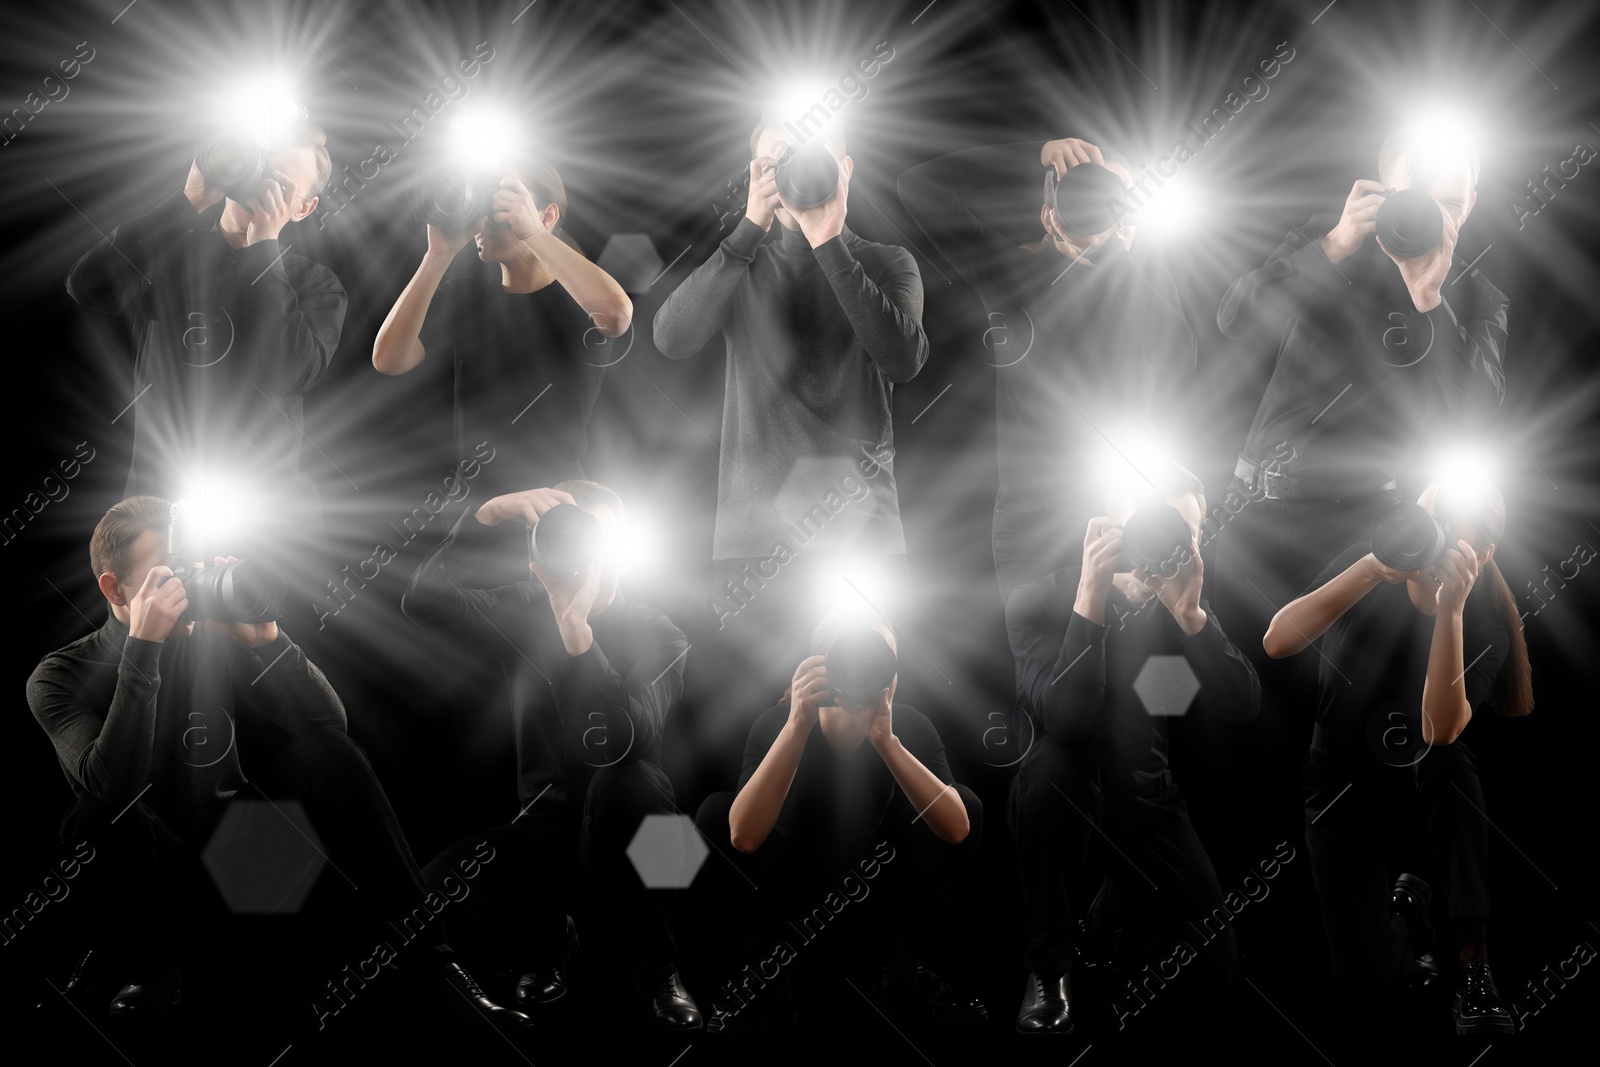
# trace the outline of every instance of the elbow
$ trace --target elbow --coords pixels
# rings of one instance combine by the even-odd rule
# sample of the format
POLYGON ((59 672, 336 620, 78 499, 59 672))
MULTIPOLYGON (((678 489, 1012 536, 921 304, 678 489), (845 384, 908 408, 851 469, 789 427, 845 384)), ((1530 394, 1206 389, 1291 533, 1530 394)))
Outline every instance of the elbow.
POLYGON ((619 303, 613 305, 602 311, 597 311, 590 316, 598 333, 607 338, 617 338, 627 332, 632 322, 633 306, 630 300, 624 295, 619 303))
POLYGON ((960 845, 970 834, 970 820, 963 807, 956 818, 938 835, 947 843, 953 845, 960 845))
POLYGON ((405 369, 397 355, 380 337, 374 344, 372 352, 372 364, 378 372, 387 376, 395 376, 403 373, 405 369))
POLYGON ((1283 631, 1288 628, 1280 625, 1276 615, 1262 639, 1263 649, 1270 658, 1276 660, 1287 658, 1301 651, 1304 646, 1283 631))
POLYGON ((741 828, 730 824, 730 842, 735 849, 744 855, 752 854, 759 849, 764 839, 753 834, 741 828))

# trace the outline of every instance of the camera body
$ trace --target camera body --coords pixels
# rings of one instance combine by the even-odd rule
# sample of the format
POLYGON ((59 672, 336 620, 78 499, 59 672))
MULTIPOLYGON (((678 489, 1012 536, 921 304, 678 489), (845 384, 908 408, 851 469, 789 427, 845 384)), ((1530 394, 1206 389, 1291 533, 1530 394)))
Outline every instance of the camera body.
POLYGON ((1117 572, 1130 572, 1136 569, 1147 575, 1172 576, 1188 561, 1192 553, 1193 532, 1184 517, 1170 504, 1161 503, 1143 506, 1136 510, 1123 525, 1122 552, 1127 562, 1116 566, 1117 572))
POLYGON ((1443 242, 1443 220, 1438 203, 1422 188, 1414 187, 1400 191, 1386 190, 1384 203, 1379 208, 1375 222, 1377 235, 1387 249, 1400 258, 1415 258, 1431 251, 1443 242))
POLYGON ((192 520, 193 505, 181 500, 172 504, 169 516, 168 553, 174 561, 173 576, 183 581, 189 602, 180 620, 184 622, 212 619, 223 622, 258 624, 279 619, 287 594, 287 584, 277 571, 259 560, 245 559, 208 567, 197 567, 191 562, 200 552, 198 523, 192 520))
POLYGON ((1117 225, 1118 215, 1114 206, 1127 195, 1121 178, 1104 166, 1087 161, 1070 168, 1058 178, 1053 167, 1046 168, 1048 190, 1046 199, 1055 210, 1063 228, 1070 234, 1085 236, 1101 233, 1117 225))
POLYGON ((501 178, 484 168, 440 167, 424 171, 418 175, 411 188, 411 204, 414 218, 418 221, 441 227, 448 232, 459 233, 481 217, 487 218, 492 212, 492 200, 501 178))
POLYGON ((1407 571, 1424 568, 1436 562, 1455 541, 1436 517, 1418 504, 1411 502, 1401 502, 1379 514, 1373 520, 1371 550, 1379 562, 1394 569, 1407 571))
POLYGON ((529 558, 557 580, 573 579, 599 556, 602 533, 599 521, 593 514, 574 505, 558 504, 546 511, 529 530, 529 558))
POLYGON ((868 626, 846 628, 841 632, 826 655, 825 667, 831 692, 825 706, 840 706, 841 701, 857 707, 869 706, 892 684, 897 672, 897 659, 893 650, 882 635, 868 626))
POLYGON ((818 206, 832 199, 836 194, 840 173, 838 161, 819 138, 815 138, 798 148, 788 148, 776 166, 775 183, 780 196, 795 208, 806 209, 818 206))

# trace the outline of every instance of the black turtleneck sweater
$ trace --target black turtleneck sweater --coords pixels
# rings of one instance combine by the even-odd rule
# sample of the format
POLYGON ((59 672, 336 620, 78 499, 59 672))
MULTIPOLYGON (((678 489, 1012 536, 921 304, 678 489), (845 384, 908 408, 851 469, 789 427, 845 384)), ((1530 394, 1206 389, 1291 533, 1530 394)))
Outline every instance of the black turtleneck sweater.
POLYGON ((775 221, 766 234, 746 217, 663 304, 654 318, 654 341, 663 355, 676 359, 696 354, 720 331, 727 347, 726 384, 713 558, 770 556, 779 542, 793 543, 787 523, 823 530, 807 543, 815 549, 903 554, 906 550, 893 471, 892 385, 915 377, 928 357, 928 343, 921 325, 923 287, 916 261, 906 249, 864 241, 848 230, 813 250, 803 234, 775 221), (827 517, 808 525, 803 519, 820 507, 827 517))
POLYGON ((238 726, 242 715, 258 714, 294 735, 347 728, 346 710, 323 674, 281 628, 277 640, 253 650, 198 623, 193 634, 155 642, 130 636, 128 625, 110 614, 100 629, 45 657, 27 680, 26 693, 32 713, 53 742, 63 772, 77 797, 91 796, 117 808, 141 799, 166 819, 181 820, 229 797, 246 781, 239 763, 238 726))

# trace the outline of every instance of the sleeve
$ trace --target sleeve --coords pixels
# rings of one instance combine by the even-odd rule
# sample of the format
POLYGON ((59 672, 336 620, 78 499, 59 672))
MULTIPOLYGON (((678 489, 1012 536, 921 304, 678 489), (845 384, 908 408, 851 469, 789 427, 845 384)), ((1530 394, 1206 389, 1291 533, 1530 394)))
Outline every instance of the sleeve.
MULTIPOLYGON (((464 649, 502 661, 527 657, 519 641, 537 617, 522 586, 513 584, 492 589, 463 589, 452 576, 472 572, 492 540, 492 529, 477 521, 474 508, 467 507, 443 542, 429 553, 411 579, 401 601, 402 612, 418 626, 464 649)), ((550 616, 550 629, 556 628, 550 616)))
POLYGON ((267 239, 240 249, 240 276, 251 279, 250 289, 262 291, 260 313, 278 335, 275 358, 264 359, 267 391, 278 397, 300 396, 314 387, 330 366, 340 338, 348 304, 346 292, 331 271, 312 263, 297 287, 284 267, 285 250, 276 239, 267 239))
POLYGON ((163 200, 155 208, 116 227, 76 261, 67 276, 66 287, 70 297, 81 307, 91 311, 112 314, 126 314, 142 303, 148 293, 157 258, 175 245, 202 218, 181 190, 163 200))
POLYGON ((855 258, 841 234, 812 250, 856 335, 875 365, 891 383, 909 382, 920 371, 928 356, 929 345, 921 323, 924 296, 922 280, 914 257, 903 249, 894 249, 893 261, 877 282, 868 276, 862 264, 855 258))
POLYGON ((125 644, 109 706, 92 706, 82 694, 79 680, 73 677, 76 667, 49 656, 27 680, 27 698, 33 715, 48 735, 64 770, 89 795, 113 805, 128 803, 149 783, 155 734, 161 644, 129 636, 125 644))
POLYGON ((348 718, 342 702, 323 672, 307 657, 302 649, 280 628, 277 639, 254 650, 224 637, 234 650, 230 673, 235 700, 295 736, 326 730, 348 732, 348 718))
POLYGON ((424 317, 419 334, 419 340, 426 354, 434 357, 446 352, 457 340, 458 328, 465 291, 463 278, 454 278, 441 283, 436 291, 424 317))
POLYGON ((1094 624, 1074 611, 1064 635, 1053 627, 1040 591, 1051 587, 1043 583, 1033 583, 1016 588, 1008 599, 1005 612, 1008 633, 1015 663, 1018 695, 1029 714, 1054 739, 1065 742, 1080 739, 1091 733, 1104 705, 1105 689, 1104 646, 1106 627, 1094 624))
POLYGON ((747 218, 742 219, 712 255, 684 280, 659 308, 653 320, 653 338, 658 351, 669 359, 685 358, 701 350, 725 326, 736 288, 745 277, 766 232, 747 218))
POLYGON ((1193 372, 1197 364, 1198 347, 1196 338, 1187 320, 1176 285, 1169 271, 1156 260, 1134 254, 1130 251, 1124 257, 1136 277, 1131 286, 1129 314, 1147 366, 1162 381, 1185 377, 1193 372))
POLYGON ((1261 698, 1260 681, 1252 664, 1225 634, 1210 604, 1202 600, 1200 605, 1207 615, 1206 624, 1195 635, 1187 635, 1171 620, 1178 650, 1193 670, 1200 685, 1197 698, 1201 706, 1214 716, 1231 723, 1240 724, 1252 721, 1259 713, 1261 698))
POLYGON ((631 641, 638 652, 625 675, 614 669, 598 641, 579 656, 570 656, 562 646, 551 651, 560 661, 546 663, 556 706, 568 735, 569 749, 597 755, 601 766, 634 762, 660 743, 667 715, 682 693, 682 678, 688 643, 684 635, 665 615, 652 609, 628 624, 638 630, 631 641))
POLYGON ((1037 217, 1042 198, 1044 168, 1039 162, 1043 140, 965 149, 921 164, 902 173, 896 185, 903 205, 947 262, 988 303, 1002 303, 1015 298, 1014 286, 1006 280, 1006 265, 1022 254, 1020 246, 1044 234, 1037 217), (1021 208, 1032 204, 1031 219, 1021 208))
POLYGON ((1504 354, 1507 337, 1508 298, 1491 289, 1485 305, 1468 309, 1464 304, 1460 317, 1447 296, 1426 315, 1433 327, 1433 343, 1444 357, 1434 361, 1435 372, 1442 377, 1441 386, 1448 409, 1458 417, 1467 418, 1474 412, 1486 420, 1497 413, 1505 396, 1504 354))
POLYGON ((1493 692, 1494 684, 1509 655, 1511 643, 1509 632, 1506 627, 1493 619, 1488 612, 1481 612, 1474 625, 1463 630, 1463 661, 1465 665, 1465 695, 1473 714, 1477 714, 1493 692))
POLYGON ((1371 551, 1370 542, 1361 542, 1349 547, 1326 566, 1323 570, 1298 596, 1304 596, 1323 586, 1346 570, 1371 551))
POLYGON ((780 704, 759 716, 748 733, 743 755, 743 762, 737 788, 742 789, 748 783, 775 742, 785 720, 788 706, 780 704))
POLYGON ((942 739, 933 723, 921 712, 911 706, 896 706, 894 710, 895 733, 909 752, 942 782, 949 786, 955 784, 953 774, 949 766, 942 739))
POLYGON ((1348 289, 1349 283, 1321 249, 1320 240, 1338 219, 1332 216, 1315 216, 1300 229, 1291 232, 1260 268, 1236 280, 1224 294, 1217 315, 1218 326, 1225 336, 1234 339, 1281 334, 1290 319, 1300 313, 1306 301, 1329 289, 1348 289))

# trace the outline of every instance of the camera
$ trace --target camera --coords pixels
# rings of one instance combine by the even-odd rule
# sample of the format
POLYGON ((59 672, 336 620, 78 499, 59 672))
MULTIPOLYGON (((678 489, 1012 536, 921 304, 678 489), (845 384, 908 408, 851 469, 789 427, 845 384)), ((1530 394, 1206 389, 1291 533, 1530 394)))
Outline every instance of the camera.
POLYGON ((259 187, 266 175, 266 154, 255 137, 235 129, 224 128, 207 133, 198 143, 195 154, 195 163, 208 186, 220 190, 226 197, 239 201, 259 187))
POLYGON ((792 206, 801 209, 813 208, 833 198, 837 190, 840 172, 838 162, 819 138, 797 149, 789 148, 776 166, 775 184, 779 195, 792 206))
POLYGON ((858 626, 842 631, 826 655, 825 664, 831 694, 828 706, 838 706, 841 702, 860 707, 871 704, 892 684, 897 672, 897 658, 887 641, 880 633, 868 627, 858 626))
POLYGON ((184 500, 171 505, 168 533, 168 554, 174 561, 173 576, 183 581, 189 604, 179 621, 185 622, 211 619, 223 622, 257 624, 275 620, 280 616, 287 592, 286 582, 278 572, 259 560, 247 559, 201 568, 195 567, 191 561, 201 549, 190 516, 194 508, 184 500))
POLYGON ((1090 235, 1102 233, 1116 225, 1119 217, 1112 206, 1127 194, 1121 179, 1106 167, 1088 161, 1070 168, 1058 179, 1053 167, 1046 168, 1048 189, 1047 200, 1055 210, 1066 232, 1076 235, 1090 235))
POLYGON ((546 511, 529 531, 529 549, 530 561, 537 564, 557 580, 573 579, 595 560, 599 554, 601 535, 599 520, 592 514, 575 505, 559 504, 546 511))
POLYGON ((1416 503, 1401 502, 1374 517, 1370 549, 1380 563, 1398 570, 1413 570, 1427 567, 1439 559, 1454 540, 1435 516, 1416 503))
POLYGON ((1438 203, 1421 187, 1397 191, 1385 190, 1385 202, 1380 206, 1375 222, 1377 235, 1388 250, 1398 257, 1408 259, 1424 255, 1440 245, 1443 240, 1443 219, 1438 203))
POLYGON ((1170 504, 1163 503, 1138 508, 1123 525, 1122 551, 1127 563, 1116 566, 1118 572, 1129 572, 1136 569, 1147 575, 1171 576, 1187 561, 1192 551, 1193 531, 1181 514, 1170 504))
POLYGON ((477 219, 491 215, 493 197, 500 179, 485 171, 459 167, 443 167, 423 172, 414 182, 410 193, 414 219, 457 233, 472 225, 477 219))

